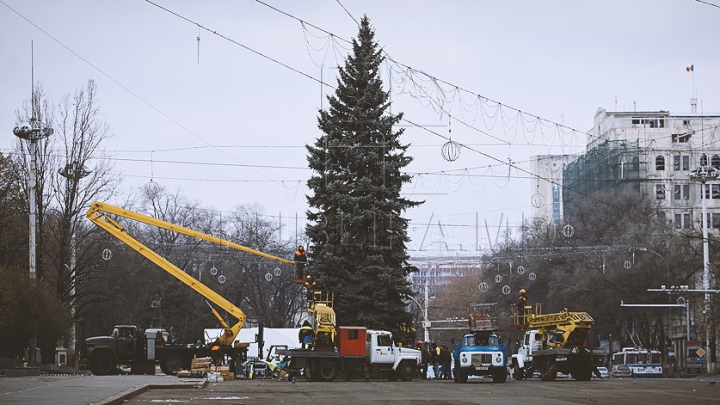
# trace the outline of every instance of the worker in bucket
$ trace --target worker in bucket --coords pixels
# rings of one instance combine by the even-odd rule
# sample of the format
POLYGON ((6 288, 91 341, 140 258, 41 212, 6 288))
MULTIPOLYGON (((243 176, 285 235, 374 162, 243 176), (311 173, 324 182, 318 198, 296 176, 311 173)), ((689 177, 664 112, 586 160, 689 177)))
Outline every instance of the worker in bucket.
POLYGON ((294 260, 296 268, 296 279, 303 279, 305 275, 305 269, 307 265, 307 256, 303 246, 300 245, 294 256, 294 260))
POLYGON ((517 303, 518 318, 518 322, 521 324, 525 324, 526 323, 525 316, 525 309, 527 305, 526 289, 522 289, 521 288, 519 297, 517 303))
POLYGON ((305 349, 307 344, 308 346, 312 344, 313 334, 313 329, 311 324, 306 320, 305 320, 299 332, 298 337, 299 341, 302 345, 302 349, 305 349))

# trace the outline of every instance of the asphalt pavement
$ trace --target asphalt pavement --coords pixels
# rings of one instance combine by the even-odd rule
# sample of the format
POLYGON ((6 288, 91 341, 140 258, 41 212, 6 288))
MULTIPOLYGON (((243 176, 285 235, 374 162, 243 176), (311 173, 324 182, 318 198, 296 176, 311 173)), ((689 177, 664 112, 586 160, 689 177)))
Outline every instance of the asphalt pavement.
POLYGON ((102 376, 61 374, 53 375, 44 374, 40 376, 26 377, 10 377, 0 378, 0 404, 54 405, 76 405, 80 404, 109 405, 119 404, 137 395, 150 389, 177 389, 203 387, 208 382, 203 379, 183 379, 173 376, 160 375, 150 376, 127 375, 102 376))

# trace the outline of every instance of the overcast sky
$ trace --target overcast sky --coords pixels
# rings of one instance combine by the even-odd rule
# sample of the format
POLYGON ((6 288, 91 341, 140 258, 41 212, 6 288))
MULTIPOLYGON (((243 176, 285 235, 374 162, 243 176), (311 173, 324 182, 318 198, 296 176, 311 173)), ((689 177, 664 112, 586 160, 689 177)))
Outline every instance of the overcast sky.
POLYGON ((269 0, 201 1, 0 0, 0 131, 0 153, 12 151, 16 110, 31 93, 31 40, 34 44, 34 76, 55 102, 95 79, 104 116, 114 135, 103 144, 124 180, 115 204, 151 180, 226 213, 238 205, 257 203, 283 227, 283 238, 295 237, 296 214, 303 229, 308 177, 305 146, 318 138, 317 115, 324 94, 332 93, 338 65, 349 52, 348 41, 357 35, 356 21, 366 14, 375 28, 376 39, 395 63, 386 64, 381 74, 387 88, 393 82, 392 111, 405 113, 403 142, 412 145, 408 153, 416 159, 407 169, 414 181, 405 187, 404 195, 427 203, 406 213, 411 220, 411 255, 419 250, 451 256, 473 250, 477 240, 482 247, 495 238, 499 222, 511 228, 531 213, 530 156, 583 152, 585 137, 597 110, 689 112, 693 90, 704 113, 720 113, 720 9, 717 1, 467 1, 269 0), (443 158, 442 148, 449 137, 465 146, 454 163, 443 158), (693 64, 694 74, 685 69, 693 64))

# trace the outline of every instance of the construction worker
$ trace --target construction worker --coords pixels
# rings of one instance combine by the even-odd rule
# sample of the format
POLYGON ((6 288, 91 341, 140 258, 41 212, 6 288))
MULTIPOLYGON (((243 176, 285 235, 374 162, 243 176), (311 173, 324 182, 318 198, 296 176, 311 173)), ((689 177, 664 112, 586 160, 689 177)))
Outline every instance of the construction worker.
POLYGON ((296 279, 304 279, 305 274, 304 274, 307 263, 307 256, 303 246, 301 244, 294 256, 294 260, 296 267, 296 279))
POLYGON ((520 291, 520 295, 517 302, 518 318, 518 322, 521 324, 525 324, 525 308, 527 305, 526 289, 521 289, 520 291))
POLYGON ((302 349, 306 349, 306 344, 312 344, 313 330, 312 326, 306 319, 300 329, 298 337, 299 341, 302 345, 302 349))

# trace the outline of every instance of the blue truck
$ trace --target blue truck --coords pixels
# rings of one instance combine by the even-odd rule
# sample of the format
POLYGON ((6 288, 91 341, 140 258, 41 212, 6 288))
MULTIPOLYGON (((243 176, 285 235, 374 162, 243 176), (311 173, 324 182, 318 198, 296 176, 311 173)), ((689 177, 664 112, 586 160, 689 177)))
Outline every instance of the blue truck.
POLYGON ((508 373, 507 364, 506 344, 500 344, 497 332, 497 318, 489 316, 496 304, 477 304, 472 307, 469 322, 469 330, 460 343, 457 343, 453 354, 454 362, 454 381, 460 383, 467 383, 469 375, 480 376, 492 376, 493 382, 498 383, 504 383, 507 379, 508 373), (483 309, 483 312, 476 312, 483 309))

